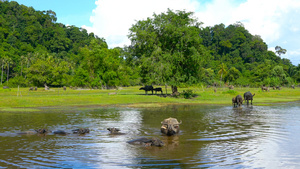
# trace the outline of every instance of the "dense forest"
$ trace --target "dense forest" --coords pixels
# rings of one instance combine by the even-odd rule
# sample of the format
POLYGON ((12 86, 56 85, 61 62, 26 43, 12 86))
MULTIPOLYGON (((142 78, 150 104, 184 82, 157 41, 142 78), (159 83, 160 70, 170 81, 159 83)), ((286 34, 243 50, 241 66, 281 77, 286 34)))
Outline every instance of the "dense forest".
POLYGON ((132 45, 110 49, 104 39, 75 26, 68 26, 57 22, 55 11, 37 11, 33 8, 20 5, 16 2, 2 1, 0 3, 0 53, 1 75, 1 85, 16 87, 36 86, 40 87, 46 84, 52 86, 72 86, 105 88, 119 86, 145 85, 149 84, 158 85, 184 86, 199 85, 211 85, 215 83, 219 85, 231 84, 245 86, 258 86, 265 85, 270 86, 299 84, 300 80, 300 65, 296 66, 287 59, 282 59, 280 56, 286 53, 286 49, 276 46, 276 52, 268 51, 268 47, 260 36, 250 34, 240 22, 227 26, 221 24, 210 27, 202 27, 203 23, 195 19, 192 12, 169 10, 165 13, 155 14, 145 20, 138 21, 130 28, 128 36, 132 45))

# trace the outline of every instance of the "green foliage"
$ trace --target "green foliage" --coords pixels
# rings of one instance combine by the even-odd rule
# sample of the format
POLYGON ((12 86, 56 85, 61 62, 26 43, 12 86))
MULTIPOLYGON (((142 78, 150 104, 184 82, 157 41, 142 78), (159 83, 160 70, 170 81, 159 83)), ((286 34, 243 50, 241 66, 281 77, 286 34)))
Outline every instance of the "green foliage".
POLYGON ((192 12, 168 10, 166 13, 156 14, 144 20, 137 21, 129 30, 129 37, 132 45, 110 49, 104 39, 87 32, 87 30, 73 26, 67 26, 61 23, 57 23, 56 13, 50 10, 46 11, 36 11, 31 7, 27 7, 12 1, 0 1, 0 52, 1 84, 7 84, 11 86, 36 86, 41 87, 45 84, 52 86, 59 86, 70 85, 74 86, 103 87, 126 86, 146 84, 152 84, 187 87, 199 84, 210 85, 216 82, 221 85, 225 83, 256 86, 264 85, 287 85, 300 83, 300 65, 294 67, 288 59, 281 59, 280 55, 285 54, 286 50, 277 45, 276 53, 267 50, 267 46, 260 36, 250 34, 240 22, 229 25, 220 24, 210 27, 201 27, 202 22, 195 20, 192 12))
POLYGON ((194 93, 193 90, 189 89, 187 90, 183 90, 183 92, 179 94, 181 95, 179 96, 183 96, 183 98, 188 99, 189 99, 193 98, 197 96, 198 95, 194 93))
POLYGON ((223 91, 222 94, 228 94, 233 95, 237 95, 240 94, 236 91, 234 90, 229 90, 227 91, 223 91))

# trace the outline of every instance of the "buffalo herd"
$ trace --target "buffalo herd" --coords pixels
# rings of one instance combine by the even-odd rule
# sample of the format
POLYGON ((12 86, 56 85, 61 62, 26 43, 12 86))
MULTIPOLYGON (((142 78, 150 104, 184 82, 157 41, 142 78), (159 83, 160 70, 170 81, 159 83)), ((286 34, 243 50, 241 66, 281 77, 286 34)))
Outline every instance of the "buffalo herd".
POLYGON ((152 96, 153 94, 153 92, 154 90, 156 95, 158 93, 156 92, 161 92, 162 95, 163 93, 162 88, 161 87, 155 88, 151 85, 143 87, 142 87, 138 90, 144 90, 146 95, 149 94, 146 92, 151 91, 152 91, 152 96))
MULTIPOLYGON (((17 133, 19 135, 44 135, 42 136, 53 133, 52 134, 60 135, 77 134, 82 135, 87 133, 91 133, 89 128, 80 128, 72 130, 72 133, 61 130, 52 131, 44 128, 41 129, 40 129, 28 131, 17 133)), ((164 119, 161 123, 161 133, 166 136, 172 136, 179 133, 179 126, 182 122, 179 123, 177 119, 175 118, 169 117, 171 118, 164 119)), ((160 147, 165 145, 163 141, 162 141, 156 137, 149 138, 143 137, 142 138, 132 139, 134 140, 127 141, 127 143, 135 145, 151 146, 155 146, 160 147)), ((107 128, 107 129, 110 133, 108 134, 113 135, 123 135, 127 134, 125 133, 120 132, 120 129, 113 127, 107 128)))

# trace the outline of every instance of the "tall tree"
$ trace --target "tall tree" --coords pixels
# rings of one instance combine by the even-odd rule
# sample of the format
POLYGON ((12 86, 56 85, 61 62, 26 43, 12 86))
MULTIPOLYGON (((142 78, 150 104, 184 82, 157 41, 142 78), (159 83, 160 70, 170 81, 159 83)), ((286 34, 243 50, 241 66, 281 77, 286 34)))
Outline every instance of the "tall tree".
POLYGON ((197 21, 193 16, 193 12, 177 11, 175 12, 169 9, 166 13, 154 14, 152 18, 148 18, 145 20, 139 21, 131 27, 129 37, 132 42, 133 55, 137 56, 141 64, 141 74, 144 83, 158 83, 162 84, 166 83, 172 86, 173 92, 176 92, 177 87, 176 86, 181 83, 196 83, 200 77, 202 69, 200 68, 205 64, 205 59, 210 56, 202 44, 202 40, 199 35, 200 33, 200 27, 202 23, 197 21))

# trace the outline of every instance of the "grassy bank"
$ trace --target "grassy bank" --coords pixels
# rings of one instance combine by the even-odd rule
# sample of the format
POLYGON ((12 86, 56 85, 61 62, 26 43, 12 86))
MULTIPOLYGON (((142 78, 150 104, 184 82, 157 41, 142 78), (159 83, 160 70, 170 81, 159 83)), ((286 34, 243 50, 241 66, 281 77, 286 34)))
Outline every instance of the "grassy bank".
MULTIPOLYGON (((263 105, 271 103, 288 102, 300 100, 300 88, 293 89, 289 88, 284 88, 281 90, 274 90, 272 89, 268 92, 263 92, 258 88, 235 88, 233 92, 227 88, 217 88, 217 92, 215 93, 213 88, 191 87, 193 88, 179 88, 179 92, 189 89, 192 90, 199 96, 193 99, 176 98, 168 97, 160 97, 160 94, 156 95, 145 95, 144 91, 140 91, 138 87, 124 87, 117 90, 73 90, 68 88, 65 92, 62 88, 53 88, 49 91, 45 91, 42 87, 35 91, 29 91, 28 88, 13 88, 9 90, 7 89, 0 89, 0 110, 11 110, 23 108, 32 108, 44 107, 55 106, 90 106, 94 105, 99 106, 107 106, 114 105, 118 106, 141 107, 157 107, 169 104, 214 104, 231 105, 231 98, 239 94, 243 95, 244 92, 249 91, 255 94, 253 103, 256 105, 263 105)), ((172 89, 168 88, 168 93, 170 93, 172 89)), ((165 93, 165 88, 163 88, 163 89, 165 93)))

